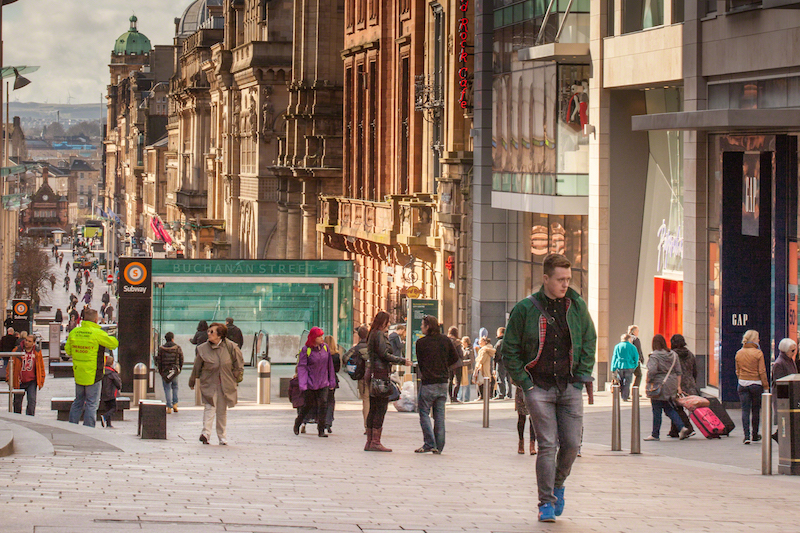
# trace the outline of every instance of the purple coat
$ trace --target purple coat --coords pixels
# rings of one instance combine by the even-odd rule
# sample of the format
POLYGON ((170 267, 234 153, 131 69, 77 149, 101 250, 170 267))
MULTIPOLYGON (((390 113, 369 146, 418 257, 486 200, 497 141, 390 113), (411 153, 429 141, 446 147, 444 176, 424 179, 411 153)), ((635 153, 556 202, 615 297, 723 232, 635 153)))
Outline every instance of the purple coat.
POLYGON ((310 348, 304 345, 301 349, 298 360, 297 369, 300 391, 315 390, 326 388, 334 388, 336 385, 336 378, 332 359, 327 345, 323 344, 322 346, 310 348))

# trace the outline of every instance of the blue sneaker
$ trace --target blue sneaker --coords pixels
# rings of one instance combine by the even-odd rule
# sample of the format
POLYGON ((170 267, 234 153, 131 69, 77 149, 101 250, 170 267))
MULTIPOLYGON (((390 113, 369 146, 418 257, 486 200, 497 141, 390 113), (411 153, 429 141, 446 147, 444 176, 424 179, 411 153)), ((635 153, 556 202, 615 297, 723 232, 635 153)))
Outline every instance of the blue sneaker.
POLYGON ((547 503, 539 506, 538 520, 541 522, 556 522, 555 512, 553 504, 547 503))
POLYGON ((555 516, 561 516, 563 512, 565 504, 564 494, 566 489, 562 486, 554 489, 554 495, 557 499, 554 508, 555 516))

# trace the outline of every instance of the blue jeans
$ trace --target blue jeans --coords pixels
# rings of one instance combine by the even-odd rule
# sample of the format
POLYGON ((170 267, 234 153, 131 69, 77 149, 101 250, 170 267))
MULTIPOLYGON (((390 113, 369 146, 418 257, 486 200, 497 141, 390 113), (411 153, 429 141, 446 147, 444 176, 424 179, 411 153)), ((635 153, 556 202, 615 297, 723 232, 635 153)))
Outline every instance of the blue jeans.
POLYGON ((36 380, 20 383, 20 389, 25 391, 25 394, 14 395, 13 408, 15 413, 21 414, 22 404, 24 396, 27 396, 27 400, 26 415, 31 416, 35 416, 35 411, 38 387, 36 380))
POLYGON ((423 433, 424 441, 424 447, 430 449, 435 449, 442 451, 445 445, 445 407, 448 396, 448 386, 446 382, 439 384, 435 384, 421 385, 418 395, 418 408, 421 428, 423 433), (432 429, 430 417, 431 409, 433 413, 434 424, 432 429))
POLYGON ((631 369, 618 369, 617 372, 620 382, 620 390, 621 396, 623 400, 628 400, 630 393, 630 387, 632 380, 634 369, 630 368, 631 369))
POLYGON ((536 466, 539 505, 556 503, 556 498, 553 493, 554 489, 563 486, 580 449, 583 424, 583 405, 582 388, 578 389, 572 384, 568 384, 562 393, 556 385, 546 390, 535 385, 525 392, 525 400, 535 431, 538 447, 536 466))
POLYGON ((764 392, 763 385, 751 385, 744 387, 738 384, 737 391, 741 402, 742 416, 742 424, 745 437, 749 439, 751 435, 750 428, 750 419, 752 413, 752 422, 753 436, 758 435, 760 422, 760 415, 762 400, 761 394, 764 392))
POLYGON ((84 426, 95 427, 96 423, 96 417, 99 405, 102 385, 102 381, 100 381, 89 386, 84 386, 76 384, 76 396, 69 413, 69 422, 77 425, 83 413, 84 422, 84 426))
POLYGON ((464 402, 469 402, 471 398, 471 387, 473 387, 469 384, 465 386, 462 385, 458 393, 457 400, 464 402))
POLYGON ((174 404, 178 404, 178 387, 177 376, 172 382, 168 382, 162 378, 162 382, 165 394, 165 401, 168 408, 172 408, 174 404))
POLYGON ((651 399, 652 412, 653 416, 653 427, 651 435, 656 438, 659 438, 662 419, 662 410, 670 419, 679 431, 685 427, 683 422, 678 412, 677 412, 669 401, 651 399))

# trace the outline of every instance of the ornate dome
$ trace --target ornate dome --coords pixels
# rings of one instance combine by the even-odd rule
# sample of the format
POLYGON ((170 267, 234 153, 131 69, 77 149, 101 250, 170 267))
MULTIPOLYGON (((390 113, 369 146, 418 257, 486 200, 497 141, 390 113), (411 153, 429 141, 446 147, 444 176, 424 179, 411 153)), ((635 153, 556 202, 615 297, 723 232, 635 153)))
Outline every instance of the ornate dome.
POLYGON ((180 18, 176 19, 177 25, 176 31, 178 37, 184 37, 190 35, 203 28, 222 28, 222 20, 212 16, 209 11, 209 6, 223 6, 223 0, 195 0, 186 9, 180 18))
POLYGON ((129 18, 131 24, 129 30, 123 34, 116 40, 113 52, 116 55, 150 54, 152 48, 150 40, 143 34, 138 31, 136 25, 138 18, 134 15, 129 18))

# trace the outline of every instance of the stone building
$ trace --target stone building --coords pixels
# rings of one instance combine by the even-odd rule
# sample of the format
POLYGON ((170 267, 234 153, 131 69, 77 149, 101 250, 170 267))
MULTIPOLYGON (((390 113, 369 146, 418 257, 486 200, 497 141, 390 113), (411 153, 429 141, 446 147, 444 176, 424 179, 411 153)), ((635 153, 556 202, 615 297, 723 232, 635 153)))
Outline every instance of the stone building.
POLYGON ((51 187, 48 182, 48 167, 43 167, 42 171, 43 183, 31 197, 30 205, 20 213, 20 232, 33 237, 50 237, 53 230, 59 229, 69 233, 70 226, 68 215, 69 210, 67 197, 58 195, 51 187))
POLYGON ((143 204, 144 148, 164 135, 167 122, 167 109, 165 105, 149 107, 147 103, 154 88, 167 81, 172 72, 172 57, 173 51, 171 46, 157 46, 153 48, 148 38, 139 32, 136 27, 137 18, 132 15, 130 30, 118 37, 111 55, 110 72, 112 81, 108 87, 108 113, 106 137, 104 144, 106 163, 102 196, 105 210, 115 213, 121 220, 127 235, 140 239, 144 225, 142 213, 143 204))

